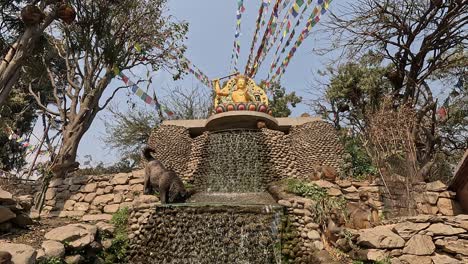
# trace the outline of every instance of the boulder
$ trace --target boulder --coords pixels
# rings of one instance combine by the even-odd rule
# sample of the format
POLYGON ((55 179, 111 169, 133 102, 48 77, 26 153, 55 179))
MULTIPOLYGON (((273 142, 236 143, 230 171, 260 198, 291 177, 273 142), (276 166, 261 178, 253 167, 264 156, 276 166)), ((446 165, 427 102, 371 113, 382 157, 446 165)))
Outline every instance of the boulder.
POLYGON ((442 244, 440 240, 438 240, 438 246, 442 246, 443 250, 443 251, 454 254, 458 254, 466 256, 468 256, 468 241, 459 239, 460 240, 444 240, 442 244))
POLYGON ((462 262, 450 256, 443 254, 434 253, 436 254, 432 256, 431 256, 433 263, 434 264, 461 264, 462 262))
POLYGON ((393 228, 393 232, 394 231, 404 239, 408 239, 412 237, 413 235, 426 228, 431 224, 429 223, 416 223, 410 222, 406 221, 408 222, 397 223, 393 228))
POLYGON ((114 185, 122 185, 127 184, 127 183, 129 179, 129 174, 127 173, 119 173, 114 176, 111 182, 114 185))
POLYGON ((89 203, 83 202, 79 202, 75 204, 74 205, 74 209, 75 211, 79 211, 86 212, 89 208, 90 207, 89 203))
POLYGON ((440 235, 449 236, 464 233, 467 231, 462 228, 459 228, 448 225, 441 223, 434 223, 436 224, 432 224, 427 230, 427 231, 431 232, 435 235, 440 235))
POLYGON ((327 192, 329 196, 338 196, 342 195, 342 193, 340 189, 336 188, 332 188, 328 189, 328 192, 327 192))
POLYGON ((0 188, 0 204, 5 204, 3 205, 12 204, 16 203, 13 198, 13 195, 11 193, 4 190, 0 188))
POLYGON ((17 226, 24 228, 28 226, 33 224, 33 220, 27 214, 23 213, 18 213, 20 214, 17 214, 16 218, 12 219, 11 222, 17 226))
POLYGON ((64 226, 53 229, 45 234, 45 238, 49 240, 60 241, 58 242, 66 243, 73 248, 82 248, 90 244, 94 241, 97 230, 96 226, 85 224, 71 224, 64 226))
POLYGON ((320 238, 321 238, 319 233, 317 232, 319 231, 313 230, 309 231, 307 234, 307 238, 311 240, 320 240, 320 238))
POLYGON ((336 188, 338 189, 339 187, 337 185, 325 180, 318 180, 316 181, 311 181, 311 183, 323 188, 336 188))
POLYGON ((106 194, 104 195, 96 196, 92 202, 93 205, 107 204, 108 203, 114 199, 114 195, 112 194, 106 194))
POLYGON ((65 257, 64 261, 66 262, 64 263, 71 264, 77 264, 84 263, 85 259, 85 258, 80 255, 72 255, 74 256, 69 256, 65 257))
POLYGON ((359 236, 356 242, 360 245, 372 248, 385 249, 397 248, 401 248, 405 245, 405 241, 399 236, 391 231, 390 227, 382 226, 378 226, 370 229, 359 230, 359 236))
POLYGON ((89 183, 82 187, 80 191, 84 193, 91 193, 95 192, 97 188, 97 184, 95 183, 89 183))
POLYGON ((2 206, 0 206, 0 223, 3 223, 13 219, 16 217, 16 214, 12 212, 9 208, 2 206))
POLYGON ((387 252, 384 250, 373 249, 369 249, 367 252, 367 260, 376 261, 382 261, 386 260, 389 256, 387 252))
POLYGON ((444 191, 447 190, 447 186, 445 184, 438 180, 438 181, 427 183, 426 188, 427 191, 438 192, 444 191))
POLYGON ((442 197, 438 199, 437 206, 438 208, 440 213, 447 216, 452 216, 457 213, 458 209, 455 201, 451 199, 447 198, 442 198, 442 197))
POLYGON ((415 235, 407 242, 403 251, 404 254, 419 255, 419 256, 430 255, 435 251, 435 246, 430 236, 417 234, 418 235, 415 235))
POLYGON ((119 204, 113 204, 111 205, 106 205, 103 210, 105 214, 106 213, 113 213, 117 212, 119 208, 119 204))
POLYGON ((67 210, 69 211, 73 210, 74 204, 75 206, 76 201, 69 199, 70 200, 66 200, 63 206, 63 210, 67 210))
POLYGON ((339 187, 344 188, 350 187, 351 186, 351 182, 348 180, 337 180, 336 183, 339 187))
POLYGON ((432 205, 436 205, 439 197, 439 193, 435 192, 425 192, 424 195, 425 201, 432 205))
POLYGON ((97 221, 96 226, 100 234, 104 234, 109 236, 112 235, 115 229, 115 227, 111 224, 104 222, 98 222, 97 221))
POLYGON ((44 256, 50 258, 54 257, 61 258, 65 255, 65 248, 63 244, 59 242, 51 240, 47 240, 42 243, 41 248, 42 248, 44 252, 44 256))
POLYGON ((91 215, 93 214, 87 214, 89 215, 84 215, 82 218, 82 220, 87 222, 104 221, 110 221, 112 219, 112 215, 108 214, 97 214, 91 215))
POLYGON ((88 193, 84 198, 84 202, 87 202, 88 203, 92 201, 97 195, 97 193, 88 193))
POLYGON ((407 264, 432 264, 432 260, 430 256, 426 256, 408 255, 403 255, 398 258, 402 263, 407 264))
POLYGON ((0 242, 0 251, 8 252, 11 256, 12 258, 11 259, 12 263, 17 264, 31 264, 35 263, 36 255, 36 250, 32 247, 28 245, 11 243, 5 242, 0 242))

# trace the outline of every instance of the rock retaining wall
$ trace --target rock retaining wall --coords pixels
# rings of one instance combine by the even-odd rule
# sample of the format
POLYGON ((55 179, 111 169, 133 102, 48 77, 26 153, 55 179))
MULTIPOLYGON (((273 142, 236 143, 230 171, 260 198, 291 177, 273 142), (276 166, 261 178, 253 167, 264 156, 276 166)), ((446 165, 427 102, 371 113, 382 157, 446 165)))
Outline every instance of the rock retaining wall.
MULTIPOLYGON (((258 137, 255 141, 255 146, 249 145, 243 146, 243 152, 255 151, 255 147, 259 148, 261 156, 257 158, 267 161, 263 170, 269 177, 266 181, 272 181, 286 177, 299 177, 306 178, 318 166, 330 166, 340 171, 343 161, 342 157, 343 149, 333 127, 325 121, 315 121, 292 127, 289 134, 267 129, 256 130, 258 137)), ((211 157, 208 145, 212 143, 216 133, 208 131, 197 137, 191 139, 187 128, 169 125, 164 125, 154 129, 147 144, 156 150, 155 156, 167 167, 174 170, 179 176, 187 181, 195 181, 199 183, 199 187, 204 188, 204 181, 209 171, 207 167, 208 161, 219 157, 211 157)), ((216 145, 220 151, 227 149, 222 155, 228 159, 240 153, 233 153, 228 141, 224 145, 216 145)), ((247 164, 238 163, 239 168, 247 164)))
POLYGON ((410 264, 414 263, 425 264, 437 264, 448 263, 455 264, 468 263, 468 215, 446 216, 435 216, 421 215, 400 220, 394 223, 356 231, 353 239, 355 243, 362 248, 358 254, 361 259, 377 261, 388 260, 393 264, 410 264))
POLYGON ((120 208, 126 207, 131 208, 149 208, 155 205, 158 200, 157 196, 149 195, 143 195, 144 170, 138 170, 130 173, 121 173, 113 175, 104 175, 94 176, 90 175, 76 176, 64 179, 55 179, 50 182, 46 195, 45 207, 41 213, 45 216, 52 216, 80 218, 85 221, 111 220, 112 215, 120 208))
POLYGON ((156 207, 156 210, 142 214, 136 228, 129 237, 131 241, 130 252, 130 263, 266 263, 279 263, 280 253, 279 227, 282 212, 280 208, 274 208, 270 206, 247 206, 213 205, 209 206, 197 205, 188 206, 170 205, 156 207))
MULTIPOLYGON (((121 173, 113 175, 85 176, 78 176, 65 179, 56 179, 51 182, 47 191, 43 215, 81 218, 85 220, 109 220, 112 214, 122 207, 137 208, 154 206, 158 200, 157 196, 149 195, 142 195, 144 176, 144 170, 137 170, 130 173, 121 173)), ((366 203, 377 210, 380 215, 391 216, 392 202, 388 196, 385 185, 379 179, 373 182, 363 181, 338 180, 334 183, 324 180, 310 182, 327 189, 329 196, 343 197, 350 203, 356 203, 360 201, 360 196, 365 193, 370 197, 366 203)), ((431 183, 424 183, 418 184, 419 191, 412 194, 415 200, 415 214, 452 215, 460 213, 459 207, 455 199, 455 193, 448 190, 446 185, 438 181, 431 183)))

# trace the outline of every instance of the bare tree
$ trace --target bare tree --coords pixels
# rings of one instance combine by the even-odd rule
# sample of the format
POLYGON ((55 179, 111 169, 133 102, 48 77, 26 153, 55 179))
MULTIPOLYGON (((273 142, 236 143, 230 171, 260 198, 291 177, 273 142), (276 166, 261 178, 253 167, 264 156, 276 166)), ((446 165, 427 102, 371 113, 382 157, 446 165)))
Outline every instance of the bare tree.
POLYGON ((168 94, 162 101, 163 105, 167 107, 174 115, 173 119, 203 119, 208 117, 212 109, 214 100, 210 92, 204 87, 196 86, 192 86, 188 88, 183 88, 179 86, 171 88, 167 88, 166 91, 168 94))
POLYGON ((104 109, 114 97, 118 91, 128 87, 122 86, 113 90, 112 95, 101 101, 104 92, 118 72, 131 69, 140 66, 150 66, 154 71, 163 68, 170 71, 179 68, 177 57, 185 49, 181 43, 187 30, 187 24, 173 22, 164 13, 166 0, 152 0, 140 1, 124 0, 120 1, 100 0, 91 1, 77 0, 76 5, 78 22, 70 26, 61 26, 54 28, 55 37, 53 43, 66 65, 65 78, 60 78, 61 75, 53 72, 45 59, 44 64, 48 66, 48 77, 54 89, 54 105, 46 105, 41 102, 41 95, 30 90, 39 105, 50 114, 59 118, 63 124, 62 128, 63 138, 61 145, 55 158, 55 162, 51 169, 55 177, 64 177, 66 173, 77 168, 79 164, 76 160, 77 150, 81 139, 93 122, 98 112, 104 109))
POLYGON ((359 0, 347 2, 345 7, 333 14, 331 21, 327 26, 330 33, 336 37, 335 41, 338 46, 344 49, 350 60, 355 60, 372 51, 382 59, 382 64, 388 68, 384 75, 391 85, 389 93, 392 97, 395 108, 405 105, 409 105, 416 110, 415 123, 413 127, 412 136, 416 143, 418 163, 422 166, 431 160, 438 140, 436 127, 437 123, 436 115, 437 101, 433 94, 433 89, 431 80, 439 71, 450 72, 452 68, 459 67, 460 63, 468 61, 464 52, 468 44, 468 33, 466 29, 468 22, 468 5, 466 0, 418 0, 414 1, 404 0, 359 0))

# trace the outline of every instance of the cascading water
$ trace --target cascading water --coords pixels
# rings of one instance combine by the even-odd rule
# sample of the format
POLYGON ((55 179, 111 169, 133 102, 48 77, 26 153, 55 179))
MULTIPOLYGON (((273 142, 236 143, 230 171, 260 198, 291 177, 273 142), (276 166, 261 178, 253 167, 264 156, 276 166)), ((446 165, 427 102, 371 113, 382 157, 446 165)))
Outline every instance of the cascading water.
POLYGON ((269 172, 268 150, 262 142, 262 134, 257 130, 238 129, 219 131, 210 133, 204 147, 204 154, 201 171, 195 179, 195 185, 200 192, 193 196, 188 203, 158 206, 141 230, 138 243, 131 252, 131 263, 221 263, 264 264, 281 263, 281 217, 284 209, 275 203, 274 199, 265 191, 269 172))
POLYGON ((226 131, 220 131, 210 134, 206 146, 206 150, 207 156, 205 160, 206 175, 204 175, 203 186, 209 192, 259 192, 264 191, 265 187, 264 176, 267 171, 266 150, 261 143, 262 136, 258 131, 248 130, 228 130, 226 131))

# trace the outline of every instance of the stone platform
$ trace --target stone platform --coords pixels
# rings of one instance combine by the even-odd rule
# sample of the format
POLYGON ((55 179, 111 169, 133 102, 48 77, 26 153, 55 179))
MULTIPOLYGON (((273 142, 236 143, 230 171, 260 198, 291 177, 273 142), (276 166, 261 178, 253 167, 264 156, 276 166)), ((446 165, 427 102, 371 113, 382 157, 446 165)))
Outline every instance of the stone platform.
POLYGON ((279 130, 278 121, 273 117, 265 113, 253 111, 231 111, 213 115, 207 119, 205 126, 206 130, 211 131, 223 130, 230 129, 257 129, 257 124, 260 120, 265 123, 267 128, 274 130, 279 130))
POLYGON ((231 204, 235 204, 242 205, 240 204, 249 205, 276 205, 276 202, 270 194, 266 192, 241 193, 211 193, 206 192, 202 193, 196 193, 189 199, 188 203, 195 203, 218 204, 227 203, 231 204))

